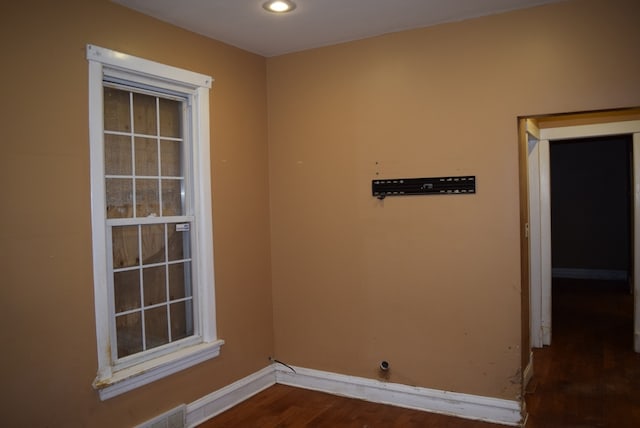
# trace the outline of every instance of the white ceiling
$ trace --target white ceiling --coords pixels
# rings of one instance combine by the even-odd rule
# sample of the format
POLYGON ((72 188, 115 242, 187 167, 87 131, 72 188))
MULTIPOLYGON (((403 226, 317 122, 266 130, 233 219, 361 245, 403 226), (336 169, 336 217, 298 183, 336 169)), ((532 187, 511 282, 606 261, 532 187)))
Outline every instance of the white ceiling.
POLYGON ((456 21, 554 2, 562 0, 294 0, 298 8, 287 14, 276 14, 267 12, 261 7, 265 0, 111 0, 116 3, 200 34, 267 57, 350 41, 398 31, 429 26, 441 23, 456 21))

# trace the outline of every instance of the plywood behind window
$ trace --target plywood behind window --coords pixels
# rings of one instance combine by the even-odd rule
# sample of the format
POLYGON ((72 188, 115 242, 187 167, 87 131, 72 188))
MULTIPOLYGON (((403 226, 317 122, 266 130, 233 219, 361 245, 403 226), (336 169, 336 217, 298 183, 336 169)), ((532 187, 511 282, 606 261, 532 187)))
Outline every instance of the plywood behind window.
POLYGON ((154 138, 145 138, 137 137, 134 139, 135 151, 135 172, 136 176, 158 176, 159 172, 158 167, 158 141, 154 138))
POLYGON ((157 130, 156 97, 143 94, 133 93, 133 100, 134 122, 134 131, 136 134, 157 135, 157 130))
POLYGON ((132 166, 132 161, 131 138, 126 135, 121 135, 105 134, 104 138, 105 148, 105 174, 110 175, 130 175, 133 173, 132 166))
POLYGON ((103 92, 104 102, 104 129, 107 131, 131 132, 130 121, 130 92, 107 87, 105 87, 103 92))
POLYGON ((112 247, 113 267, 117 269, 122 268, 131 267, 139 265, 138 242, 138 226, 116 226, 112 228, 112 247))
POLYGON ((162 222, 162 216, 184 216, 184 195, 182 123, 182 102, 113 88, 104 88, 105 164, 107 203, 107 219, 135 218, 157 218, 159 223, 115 226, 111 228, 113 265, 114 307, 116 319, 117 353, 119 358, 193 335, 193 313, 191 300, 175 301, 192 298, 191 279, 191 264, 189 260, 190 231, 176 231, 176 224, 162 222))
POLYGON ((169 137, 182 138, 181 118, 182 116, 181 107, 181 103, 177 101, 161 98, 159 100, 160 130, 160 136, 169 137))

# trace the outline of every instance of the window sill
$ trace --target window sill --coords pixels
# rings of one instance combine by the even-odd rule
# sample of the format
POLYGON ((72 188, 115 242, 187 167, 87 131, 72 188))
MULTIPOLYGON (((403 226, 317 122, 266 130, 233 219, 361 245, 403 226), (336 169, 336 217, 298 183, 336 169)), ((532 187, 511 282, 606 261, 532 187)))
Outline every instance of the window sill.
POLYGON ((200 344, 186 348, 177 351, 113 373, 110 377, 102 379, 96 378, 92 386, 99 391, 100 399, 103 401, 165 377, 215 357, 220 354, 220 348, 224 343, 223 339, 212 342, 200 344))

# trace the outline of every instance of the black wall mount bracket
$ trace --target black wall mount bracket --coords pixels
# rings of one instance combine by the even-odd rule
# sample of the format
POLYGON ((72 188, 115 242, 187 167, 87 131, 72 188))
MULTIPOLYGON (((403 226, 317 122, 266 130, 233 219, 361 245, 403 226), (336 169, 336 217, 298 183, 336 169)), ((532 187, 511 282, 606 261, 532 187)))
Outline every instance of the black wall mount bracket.
POLYGON ((383 199, 388 196, 426 195, 441 194, 476 194, 476 176, 450 176, 448 177, 412 178, 382 179, 378 179, 372 180, 372 195, 379 199, 383 199))

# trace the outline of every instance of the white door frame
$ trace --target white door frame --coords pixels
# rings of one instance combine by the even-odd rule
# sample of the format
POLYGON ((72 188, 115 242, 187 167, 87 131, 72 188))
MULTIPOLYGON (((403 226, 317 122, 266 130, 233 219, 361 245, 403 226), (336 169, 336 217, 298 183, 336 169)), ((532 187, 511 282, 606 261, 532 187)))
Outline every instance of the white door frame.
POLYGON ((633 223, 633 261, 634 315, 634 350, 640 353, 640 120, 539 129, 528 119, 527 124, 527 134, 529 141, 529 153, 528 166, 533 169, 537 166, 537 170, 528 170, 530 208, 529 216, 530 232, 536 232, 535 236, 530 233, 530 316, 531 347, 538 347, 551 344, 551 234, 549 147, 549 141, 617 135, 633 135, 633 190, 634 198, 633 223))
POLYGON ((530 300, 530 343, 531 347, 539 348, 543 346, 540 326, 542 325, 542 312, 540 306, 542 300, 540 294, 543 287, 540 283, 542 279, 541 272, 540 218, 541 220, 540 206, 539 153, 539 133, 536 126, 532 130, 527 119, 526 133, 528 148, 527 168, 529 211, 528 233, 529 239, 529 268, 530 300))
POLYGON ((540 131, 533 121, 527 119, 526 126, 528 150, 529 222, 530 286, 530 337, 532 347, 540 347, 551 344, 551 259, 550 194, 549 141, 541 139, 540 131))

